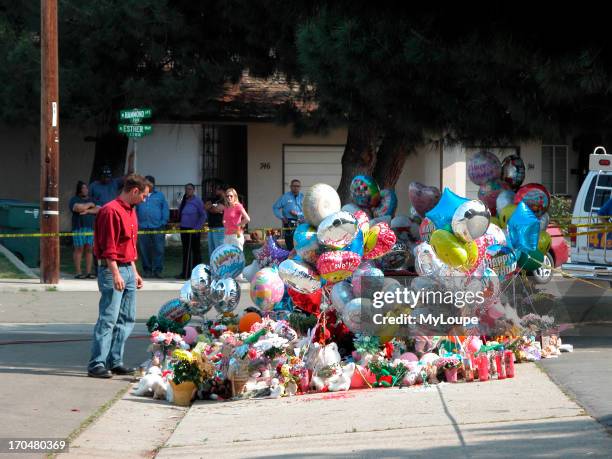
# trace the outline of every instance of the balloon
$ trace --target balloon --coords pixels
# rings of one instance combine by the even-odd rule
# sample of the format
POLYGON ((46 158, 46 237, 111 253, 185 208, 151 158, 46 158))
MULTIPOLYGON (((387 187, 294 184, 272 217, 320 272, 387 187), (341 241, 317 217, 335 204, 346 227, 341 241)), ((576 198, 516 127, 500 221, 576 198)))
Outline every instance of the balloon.
POLYGON ((427 218, 424 218, 419 228, 419 232, 421 241, 430 243, 431 235, 436 228, 433 222, 427 218))
POLYGON ((468 336, 464 342, 463 341, 463 346, 466 351, 473 354, 480 350, 483 344, 482 340, 478 337, 474 336, 468 336))
POLYGON ((332 287, 330 295, 332 304, 340 315, 348 302, 354 298, 353 292, 351 284, 347 281, 342 281, 337 283, 332 287))
POLYGON ((356 365, 352 376, 350 385, 350 389, 359 389, 363 388, 370 387, 376 382, 376 375, 369 370, 366 366, 356 365))
POLYGON ((468 244, 462 242, 453 234, 444 230, 437 230, 432 234, 431 241, 431 245, 434 249, 437 256, 443 262, 454 268, 467 267, 469 258, 468 251, 468 244))
POLYGON ((285 284, 301 293, 312 293, 321 288, 320 277, 314 269, 304 262, 289 259, 282 262, 278 267, 279 275, 285 284))
POLYGON ((512 216, 508 222, 507 230, 511 247, 527 253, 531 252, 536 250, 539 237, 539 228, 540 224, 538 219, 534 214, 527 206, 524 202, 520 202, 512 216))
POLYGON ((415 251, 415 269, 419 276, 427 276, 436 274, 443 268, 443 262, 438 257, 434 251, 433 247, 428 242, 424 242, 416 246, 415 251))
POLYGON ((429 364, 435 364, 436 361, 440 358, 437 354, 433 353, 427 353, 421 357, 420 362, 426 365, 429 364))
POLYGON ((547 254, 550 249, 552 243, 552 239, 551 235, 547 232, 545 231, 540 231, 538 243, 537 248, 542 254, 547 254))
POLYGON ((258 323, 262 321, 262 317, 255 312, 248 312, 241 317, 239 321, 238 328, 240 332, 250 332, 251 328, 253 324, 258 323))
POLYGON ((478 185, 482 185, 494 179, 499 179, 501 175, 501 163, 497 156, 490 152, 482 150, 476 153, 469 158, 467 166, 467 174, 469 179, 474 183, 478 185))
POLYGON ((185 328, 184 326, 185 334, 183 337, 183 339, 187 344, 192 345, 196 340, 198 336, 198 332, 197 331, 194 327, 190 326, 186 326, 185 328))
POLYGON ((541 217, 548 209, 550 205, 550 195, 547 189, 543 185, 535 183, 532 183, 521 186, 516 193, 514 203, 517 204, 522 201, 527 205, 537 217, 541 217))
POLYGON ((341 249, 350 244, 359 230, 356 218, 348 212, 340 211, 327 217, 319 224, 317 232, 317 238, 320 244, 324 245, 329 248, 336 249, 341 249))
POLYGON ((492 216, 490 219, 490 224, 494 224, 499 227, 501 227, 501 221, 499 217, 497 216, 492 216))
MULTIPOLYGON (((370 262, 364 262, 354 271, 351 282, 352 284, 352 289, 354 297, 361 297, 364 292, 362 288, 362 283, 361 281, 362 277, 377 277, 384 278, 384 274, 381 270, 377 268, 370 262)), ((372 284, 369 285, 372 287, 372 284)))
POLYGON ((438 188, 431 186, 426 186, 418 182, 410 182, 409 187, 408 196, 413 208, 419 216, 424 217, 427 212, 434 208, 440 199, 441 195, 440 191, 438 188))
POLYGON ((318 257, 320 248, 317 236, 317 230, 307 223, 303 223, 298 225, 294 232, 294 245, 296 252, 300 257, 304 261, 314 265, 318 257))
POLYGON ((471 200, 460 205, 455 212, 452 219, 452 227, 453 231, 458 238, 466 242, 472 241, 484 235, 488 227, 490 219, 490 212, 481 201, 471 200))
POLYGON ((370 225, 372 226, 378 223, 385 223, 388 225, 390 225, 392 219, 391 216, 380 216, 382 217, 377 217, 370 220, 370 225))
POLYGON ((320 309, 322 298, 322 290, 320 289, 312 293, 307 294, 305 293, 301 293, 294 289, 288 288, 288 293, 296 308, 298 308, 303 311, 316 315, 320 314, 320 309))
POLYGON ((502 229, 496 225, 490 224, 485 234, 487 236, 490 238, 489 245, 493 245, 495 244, 503 246, 507 245, 506 235, 502 229))
POLYGON ((212 283, 210 296, 212 301, 214 301, 213 305, 216 311, 222 314, 233 311, 237 306, 239 302, 241 294, 241 290, 239 285, 234 278, 222 278, 216 280, 212 283))
POLYGON ((354 215, 355 215, 355 213, 359 211, 364 213, 369 219, 370 215, 371 217, 369 209, 363 209, 353 203, 348 203, 344 205, 343 205, 340 210, 348 212, 354 215))
POLYGON ((361 257, 363 256, 364 242, 364 235, 362 231, 358 229, 358 231, 351 243, 344 248, 343 251, 353 252, 354 253, 361 257))
POLYGON ((264 244, 261 248, 255 255, 261 267, 276 266, 281 262, 288 258, 290 251, 284 249, 278 246, 275 239, 272 236, 268 236, 264 244))
POLYGON ((348 302, 344 309, 342 313, 342 320, 351 332, 355 333, 360 331, 362 321, 361 320, 362 304, 364 308, 365 307, 371 307, 371 303, 369 300, 362 298, 355 298, 348 302))
POLYGON ((256 273, 261 269, 261 268, 256 260, 254 260, 251 264, 247 266, 243 269, 242 273, 245 279, 249 282, 251 282, 256 273))
POLYGON ((525 178, 525 165, 521 157, 517 155, 512 155, 505 158, 502 163, 501 174, 501 178, 503 182, 510 186, 511 189, 517 189, 521 185, 525 178))
POLYGON ((390 251, 396 242, 396 238, 395 234, 388 224, 384 223, 379 223, 372 226, 366 234, 364 234, 364 252, 363 259, 373 259, 381 257, 390 251))
POLYGON ((358 227, 361 231, 366 231, 368 230, 370 225, 369 222, 370 221, 368 215, 362 210, 358 210, 354 212, 351 212, 357 221, 358 227))
POLYGON ((550 217, 548 213, 544 213, 540 218, 540 231, 546 231, 550 223, 550 217))
POLYGON ((380 201, 380 193, 378 185, 373 177, 364 175, 358 175, 353 178, 350 187, 350 194, 353 202, 362 208, 371 208, 377 206, 380 201))
POLYGON ((361 258, 357 253, 346 251, 331 251, 322 254, 319 258, 316 265, 317 269, 322 277, 328 282, 333 283, 348 279, 357 268, 361 262, 361 258))
POLYGON ((478 197, 489 209, 494 216, 497 211, 497 199, 500 194, 504 191, 503 184, 499 179, 495 179, 490 181, 479 187, 478 193, 478 197))
POLYGON ((518 264, 519 268, 528 271, 533 271, 541 267, 544 259, 544 255, 538 250, 534 250, 527 253, 522 251, 518 260, 518 264))
POLYGON ((212 272, 209 266, 204 264, 199 264, 193 268, 190 278, 191 291, 197 298, 201 299, 207 297, 210 290, 212 279, 212 272))
POLYGON ((407 262, 410 257, 410 253, 406 244, 402 242, 396 242, 396 243, 389 252, 380 259, 381 268, 384 270, 396 270, 401 268, 405 266, 407 262))
POLYGON ((401 360, 412 362, 416 362, 419 360, 417 356, 413 353, 411 352, 408 352, 401 354, 399 358, 401 360))
POLYGON ((284 284, 275 268, 264 268, 257 272, 251 282, 250 295, 253 302, 264 312, 272 310, 276 304, 282 300, 284 293, 284 284))
POLYGON ((303 205, 303 211, 305 219, 313 226, 317 227, 325 217, 340 211, 341 205, 340 199, 335 189, 326 184, 319 183, 314 185, 304 194, 303 205))
POLYGON ((515 192, 510 190, 502 190, 499 194, 496 199, 496 212, 498 216, 502 210, 506 207, 514 203, 515 192))
POLYGON ((196 296, 193 291, 191 285, 191 281, 186 281, 181 289, 179 296, 179 300, 185 305, 192 314, 203 316, 212 308, 212 304, 208 298, 209 290, 205 296, 196 296))
POLYGON ((373 217, 379 217, 386 216, 393 217, 397 208, 398 203, 398 199, 396 194, 394 190, 390 189, 384 189, 380 191, 380 202, 377 206, 372 209, 373 217))
POLYGON ((501 224, 501 228, 506 228, 509 221, 516 209, 516 205, 512 204, 511 204, 509 205, 508 205, 502 209, 500 215, 499 213, 499 217, 501 224))
POLYGON ((217 278, 234 278, 240 275, 245 265, 245 260, 243 251, 239 247, 229 244, 223 244, 214 250, 210 257, 210 263, 213 275, 217 278))
POLYGON ((185 324, 189 322, 191 318, 191 315, 186 305, 181 302, 179 298, 175 298, 170 300, 163 305, 161 307, 158 313, 158 317, 161 317, 166 319, 171 320, 180 324, 185 324))
POLYGON ((460 205, 470 200, 459 196, 454 193, 449 189, 445 188, 439 201, 435 207, 426 213, 426 217, 434 223, 436 229, 443 229, 446 225, 450 226, 451 224, 454 213, 460 205))
POLYGON ((507 247, 503 247, 496 245, 487 250, 488 258, 486 261, 486 267, 494 271, 502 282, 507 280, 516 272, 517 266, 517 259, 513 250, 507 247))

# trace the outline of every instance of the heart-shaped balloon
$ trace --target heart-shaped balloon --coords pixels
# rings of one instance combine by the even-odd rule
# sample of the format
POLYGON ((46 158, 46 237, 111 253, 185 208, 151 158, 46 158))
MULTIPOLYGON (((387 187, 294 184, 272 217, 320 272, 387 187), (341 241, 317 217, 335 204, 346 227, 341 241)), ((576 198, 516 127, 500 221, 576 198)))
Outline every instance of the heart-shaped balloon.
POLYGON ((322 290, 320 289, 312 293, 308 294, 302 293, 298 291, 288 287, 287 291, 296 308, 298 308, 303 311, 313 314, 318 315, 320 311, 321 300, 322 296, 322 290))
POLYGON ((317 269, 322 277, 329 283, 335 283, 349 278, 359 265, 361 261, 361 257, 356 253, 347 251, 330 251, 322 254, 317 261, 317 269))
POLYGON ((302 261, 287 259, 278 266, 279 275, 286 285, 302 293, 312 293, 321 288, 320 277, 314 269, 309 265, 302 261))
POLYGON ((409 199, 416 212, 423 218, 429 210, 433 209, 440 199, 441 195, 440 190, 436 187, 424 185, 418 182, 411 182, 409 185, 409 199))
POLYGON ((373 217, 379 217, 386 216, 393 217, 397 208, 398 202, 397 196, 394 190, 390 189, 384 189, 380 191, 380 202, 377 206, 372 209, 373 217))
POLYGON ((363 259, 374 259, 382 257, 390 251, 397 241, 396 235, 387 223, 381 223, 374 224, 364 235, 364 252, 363 259))

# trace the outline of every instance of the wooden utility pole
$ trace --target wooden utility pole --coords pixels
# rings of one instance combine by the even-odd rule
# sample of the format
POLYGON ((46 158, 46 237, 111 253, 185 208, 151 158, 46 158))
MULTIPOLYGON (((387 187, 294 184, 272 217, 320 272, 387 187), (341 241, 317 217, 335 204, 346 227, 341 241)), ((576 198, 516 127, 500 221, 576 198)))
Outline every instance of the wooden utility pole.
MULTIPOLYGON (((57 23, 57 0, 41 0, 41 180, 40 184, 41 206, 41 233, 59 233, 59 133, 58 46, 57 23)), ((41 277, 41 283, 57 284, 59 280, 60 257, 59 250, 59 237, 40 237, 41 277)))

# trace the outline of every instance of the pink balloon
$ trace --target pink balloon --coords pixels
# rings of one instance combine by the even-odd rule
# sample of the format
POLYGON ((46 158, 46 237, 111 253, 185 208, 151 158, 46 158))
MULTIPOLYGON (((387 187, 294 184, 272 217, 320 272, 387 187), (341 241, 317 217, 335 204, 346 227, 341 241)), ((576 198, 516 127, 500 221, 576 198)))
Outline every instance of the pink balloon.
POLYGON ((351 381, 350 389, 357 389, 369 387, 366 382, 366 379, 371 385, 376 381, 376 376, 368 369, 360 365, 356 365, 351 381))
POLYGON ((419 360, 417 356, 413 353, 409 352, 406 352, 399 357, 400 360, 403 360, 412 362, 414 361, 415 362, 419 360))
POLYGON ((474 353, 478 351, 482 345, 483 344, 479 337, 471 336, 472 337, 467 337, 463 344, 464 348, 470 353, 474 353))
POLYGON ((426 186, 418 182, 411 182, 409 185, 409 198, 412 205, 416 212, 423 218, 429 210, 433 209, 440 199, 441 195, 440 191, 438 188, 431 186, 426 186))
POLYGON ((197 331, 194 327, 190 326, 186 326, 185 328, 184 326, 185 334, 183 338, 183 339, 187 344, 191 345, 191 344, 195 343, 196 340, 198 336, 198 332, 197 331))

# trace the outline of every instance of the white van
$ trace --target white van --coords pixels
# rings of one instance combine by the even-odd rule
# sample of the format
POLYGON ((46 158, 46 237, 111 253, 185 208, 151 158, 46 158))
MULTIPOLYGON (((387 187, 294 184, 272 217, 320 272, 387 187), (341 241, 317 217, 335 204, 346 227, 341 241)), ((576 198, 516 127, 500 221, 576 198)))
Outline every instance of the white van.
POLYGON ((598 211, 612 196, 612 154, 607 154, 605 147, 596 147, 589 159, 589 172, 578 194, 575 204, 572 217, 571 235, 571 263, 563 264, 562 269, 572 275, 578 277, 612 281, 612 231, 603 231, 603 221, 598 215, 598 211))

